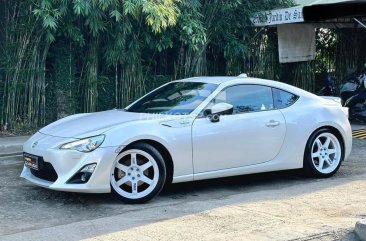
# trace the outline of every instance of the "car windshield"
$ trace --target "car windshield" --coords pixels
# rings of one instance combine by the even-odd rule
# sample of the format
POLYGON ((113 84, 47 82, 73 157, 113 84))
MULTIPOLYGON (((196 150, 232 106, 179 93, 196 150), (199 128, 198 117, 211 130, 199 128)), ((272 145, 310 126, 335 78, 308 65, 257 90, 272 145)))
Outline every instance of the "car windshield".
POLYGON ((155 90, 151 93, 140 99, 136 103, 129 107, 126 111, 130 112, 147 113, 185 115, 189 114, 201 104, 203 100, 204 100, 216 89, 218 85, 214 84, 207 83, 193 82, 173 82, 155 90))

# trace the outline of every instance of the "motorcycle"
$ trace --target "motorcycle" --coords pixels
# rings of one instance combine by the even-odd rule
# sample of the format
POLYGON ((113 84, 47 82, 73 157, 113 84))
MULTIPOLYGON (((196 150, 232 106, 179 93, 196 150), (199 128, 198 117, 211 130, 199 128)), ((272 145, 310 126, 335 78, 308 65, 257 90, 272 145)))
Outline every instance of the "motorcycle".
POLYGON ((345 80, 341 87, 340 92, 340 96, 342 101, 342 105, 349 108, 349 120, 357 122, 366 123, 366 74, 362 74, 358 76, 353 75, 345 79, 345 80))
POLYGON ((336 78, 333 76, 329 74, 326 74, 324 77, 323 82, 323 86, 321 90, 317 93, 317 95, 324 96, 335 96, 336 92, 336 78))

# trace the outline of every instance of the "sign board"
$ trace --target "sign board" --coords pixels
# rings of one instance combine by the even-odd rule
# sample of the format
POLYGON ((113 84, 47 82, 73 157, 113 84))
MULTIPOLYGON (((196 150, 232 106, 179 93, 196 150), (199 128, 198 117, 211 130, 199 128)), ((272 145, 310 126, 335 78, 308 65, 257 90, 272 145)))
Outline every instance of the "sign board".
POLYGON ((280 24, 295 23, 304 22, 303 13, 303 9, 302 5, 297 7, 287 8, 283 9, 279 9, 261 12, 254 15, 254 17, 251 17, 251 20, 254 25, 258 27, 274 25, 280 24))
POLYGON ((310 24, 293 24, 289 25, 277 25, 278 35, 279 63, 283 63, 298 62, 305 61, 309 61, 314 59, 316 54, 315 41, 315 33, 314 26, 310 24))

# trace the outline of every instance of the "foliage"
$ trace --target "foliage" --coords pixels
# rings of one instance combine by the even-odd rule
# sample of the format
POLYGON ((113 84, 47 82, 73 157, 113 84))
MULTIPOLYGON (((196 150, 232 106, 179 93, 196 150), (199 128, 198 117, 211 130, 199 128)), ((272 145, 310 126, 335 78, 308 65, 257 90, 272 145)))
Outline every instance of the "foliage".
POLYGON ((23 123, 27 122, 31 125, 41 125, 45 123, 45 71, 46 59, 49 48, 49 44, 45 39, 45 32, 40 24, 40 20, 32 14, 34 8, 33 1, 28 0, 22 1, 4 1, 5 14, 1 32, 4 33, 0 59, 1 67, 3 73, 1 80, 4 91, 1 109, 2 115, 1 124, 10 126, 10 128, 23 123))
POLYGON ((2 122, 8 122, 11 126, 22 125, 39 126, 68 114, 79 112, 91 112, 116 107, 121 108, 156 86, 172 79, 198 75, 236 75, 247 70, 246 64, 248 57, 253 55, 252 49, 265 35, 258 36, 257 30, 251 26, 249 18, 254 12, 292 4, 289 0, 261 0, 257 1, 241 0, 225 1, 215 0, 38 0, 3 0, 6 18, 4 27, 5 39, 0 65, 4 71, 0 75, 0 86, 4 93, 2 101, 2 122))

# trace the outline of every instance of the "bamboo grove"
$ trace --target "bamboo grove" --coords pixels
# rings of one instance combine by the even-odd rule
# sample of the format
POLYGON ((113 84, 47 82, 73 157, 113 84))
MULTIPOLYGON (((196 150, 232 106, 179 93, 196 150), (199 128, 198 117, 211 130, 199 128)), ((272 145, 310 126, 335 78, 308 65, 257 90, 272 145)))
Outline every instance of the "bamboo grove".
MULTIPOLYGON (((230 1, 212 0, 0 0, 0 49, 0 124, 13 129, 21 127, 36 128, 52 121, 74 113, 99 111, 113 108, 122 108, 138 97, 155 87, 170 80, 201 75, 235 75, 246 72, 252 75, 285 81, 315 91, 314 83, 307 81, 304 73, 314 73, 319 66, 315 62, 286 65, 278 64, 276 29, 257 29, 252 26, 249 19, 255 12, 280 7, 286 7, 292 4, 290 0, 234 0, 230 1)), ((332 53, 322 51, 318 63, 333 57, 332 53)), ((339 60, 334 59, 329 65, 334 66, 339 60)))

